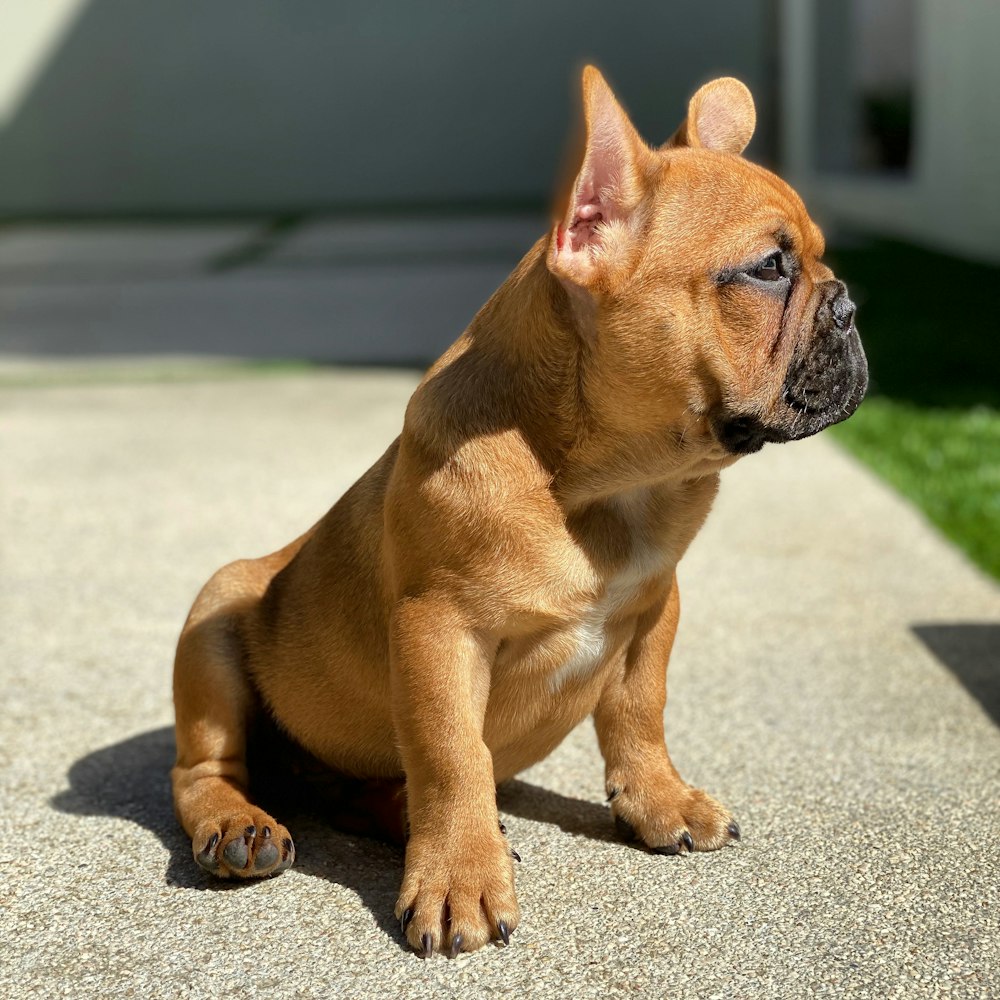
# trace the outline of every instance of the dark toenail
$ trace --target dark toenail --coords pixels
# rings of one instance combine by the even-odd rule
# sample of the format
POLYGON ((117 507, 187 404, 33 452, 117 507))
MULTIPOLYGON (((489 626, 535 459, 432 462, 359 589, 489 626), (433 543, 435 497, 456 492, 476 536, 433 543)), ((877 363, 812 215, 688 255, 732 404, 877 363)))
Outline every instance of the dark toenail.
POLYGON ((256 828, 254 825, 250 825, 245 828, 244 835, 245 837, 252 838, 256 835, 256 828))
POLYGON ((741 831, 739 826, 735 821, 733 821, 728 824, 727 830, 733 840, 741 840, 741 831))
POLYGON ((423 949, 422 958, 430 958, 433 953, 433 943, 431 934, 429 933, 424 933, 421 940, 423 949))
POLYGON ((279 852, 277 846, 271 842, 267 842, 262 845, 256 854, 254 865, 255 870, 262 870, 272 867, 279 859, 279 852))
POLYGON ((277 874, 291 867, 294 859, 294 846, 290 838, 284 838, 282 842, 283 848, 281 863, 273 874, 277 874))
POLYGON ((684 831, 681 837, 682 841, 689 851, 693 851, 694 849, 693 839, 688 831, 684 831))
POLYGON ((219 840, 219 834, 215 833, 210 838, 204 849, 197 854, 196 860, 199 865, 208 872, 215 873, 219 871, 220 866, 214 852, 219 840))
POLYGON ((504 920, 500 920, 497 925, 500 936, 505 946, 509 945, 509 930, 504 920))
POLYGON ((674 856, 680 853, 680 844, 668 844, 651 848, 652 852, 658 854, 663 855, 674 856))
POLYGON ((413 909, 408 907, 404 911, 400 919, 400 923, 401 931, 405 934, 407 928, 413 916, 413 909))
POLYGON ((634 827, 628 822, 620 816, 615 816, 615 824, 617 831, 622 838, 628 840, 632 840, 636 839, 636 832, 634 827))
POLYGON ((450 957, 455 959, 462 950, 463 938, 461 934, 456 934, 453 938, 450 951, 450 957))
POLYGON ((610 802, 617 797, 620 793, 620 789, 616 788, 611 788, 606 801, 610 802))
POLYGON ((237 839, 229 842, 223 852, 223 858, 231 868, 238 869, 242 869, 246 867, 249 856, 247 846, 244 840, 237 839))
POLYGON ((282 861, 275 873, 276 874, 292 866, 295 856, 295 851, 293 841, 288 837, 282 839, 282 861))
POLYGON ((501 821, 499 824, 499 829, 502 835, 506 835, 507 834, 507 830, 505 826, 501 821))
POLYGON ((262 837, 265 839, 269 839, 272 834, 271 828, 268 826, 264 826, 262 832, 262 837))
POLYGON ((521 863, 521 858, 519 854, 515 850, 511 850, 510 853, 511 856, 516 862, 521 863))

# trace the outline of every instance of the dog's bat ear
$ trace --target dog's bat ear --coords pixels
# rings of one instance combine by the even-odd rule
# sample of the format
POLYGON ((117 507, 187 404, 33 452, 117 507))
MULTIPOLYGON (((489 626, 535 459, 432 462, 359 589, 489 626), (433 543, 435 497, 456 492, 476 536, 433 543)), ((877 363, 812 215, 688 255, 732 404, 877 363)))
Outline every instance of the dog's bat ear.
POLYGON ((756 122, 755 108, 752 96, 747 87, 735 78, 723 77, 702 86, 690 100, 687 118, 662 148, 684 146, 710 149, 739 155, 745 148, 753 134, 756 122))
POLYGON ((583 151, 573 158, 574 169, 556 205, 555 222, 548 259, 549 268, 558 276, 580 287, 591 286, 599 269, 611 263, 612 251, 620 246, 628 231, 628 224, 643 195, 642 175, 645 161, 651 154, 599 71, 592 66, 586 66, 582 78, 584 125, 583 151))

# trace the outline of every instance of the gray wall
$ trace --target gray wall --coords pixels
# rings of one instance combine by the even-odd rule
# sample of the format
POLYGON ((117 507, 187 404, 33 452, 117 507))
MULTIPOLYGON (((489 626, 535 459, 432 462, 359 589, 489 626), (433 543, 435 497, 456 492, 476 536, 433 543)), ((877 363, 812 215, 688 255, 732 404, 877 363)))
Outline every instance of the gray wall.
MULTIPOLYGON (((0 215, 31 216, 281 211, 443 204, 543 204, 547 199, 577 104, 578 70, 586 60, 601 65, 648 140, 661 141, 673 130, 694 87, 713 75, 734 74, 748 82, 758 99, 761 127, 749 155, 770 161, 775 113, 773 0, 706 4, 579 0, 511 0, 501 3, 395 0, 91 0, 84 1, 0 126, 0 215)), ((0 5, 0 34, 9 50, 18 45, 20 0, 0 5)))

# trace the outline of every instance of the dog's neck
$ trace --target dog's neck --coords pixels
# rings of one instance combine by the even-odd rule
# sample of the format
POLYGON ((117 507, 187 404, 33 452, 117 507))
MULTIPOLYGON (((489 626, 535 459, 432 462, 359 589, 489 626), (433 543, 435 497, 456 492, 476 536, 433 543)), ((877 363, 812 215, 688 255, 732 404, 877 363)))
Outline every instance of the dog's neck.
POLYGON ((553 486, 566 510, 578 510, 627 498, 637 490, 688 490, 692 480, 716 476, 721 463, 703 458, 703 449, 693 435, 689 443, 671 433, 624 431, 620 418, 621 403, 603 385, 596 325, 598 312, 583 295, 573 295, 546 267, 547 238, 536 244, 472 322, 463 340, 467 349, 502 382, 510 417, 553 477, 553 486))

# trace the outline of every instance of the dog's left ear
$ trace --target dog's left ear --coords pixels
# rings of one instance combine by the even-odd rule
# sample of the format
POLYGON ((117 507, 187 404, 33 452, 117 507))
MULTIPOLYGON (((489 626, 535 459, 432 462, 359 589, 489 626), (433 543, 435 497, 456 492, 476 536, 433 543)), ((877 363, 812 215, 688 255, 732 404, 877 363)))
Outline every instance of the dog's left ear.
POLYGON ((599 71, 592 66, 586 66, 582 77, 585 139, 582 163, 563 204, 558 209, 547 260, 550 270, 559 278, 579 288, 592 290, 601 275, 622 262, 632 241, 634 214, 643 197, 642 175, 645 163, 652 154, 640 137, 599 71))
POLYGON ((756 119, 753 97, 747 87, 736 78, 724 77, 715 80, 701 87, 690 100, 687 117, 674 134, 661 148, 669 148, 682 146, 711 149, 740 155, 754 133, 756 119))

